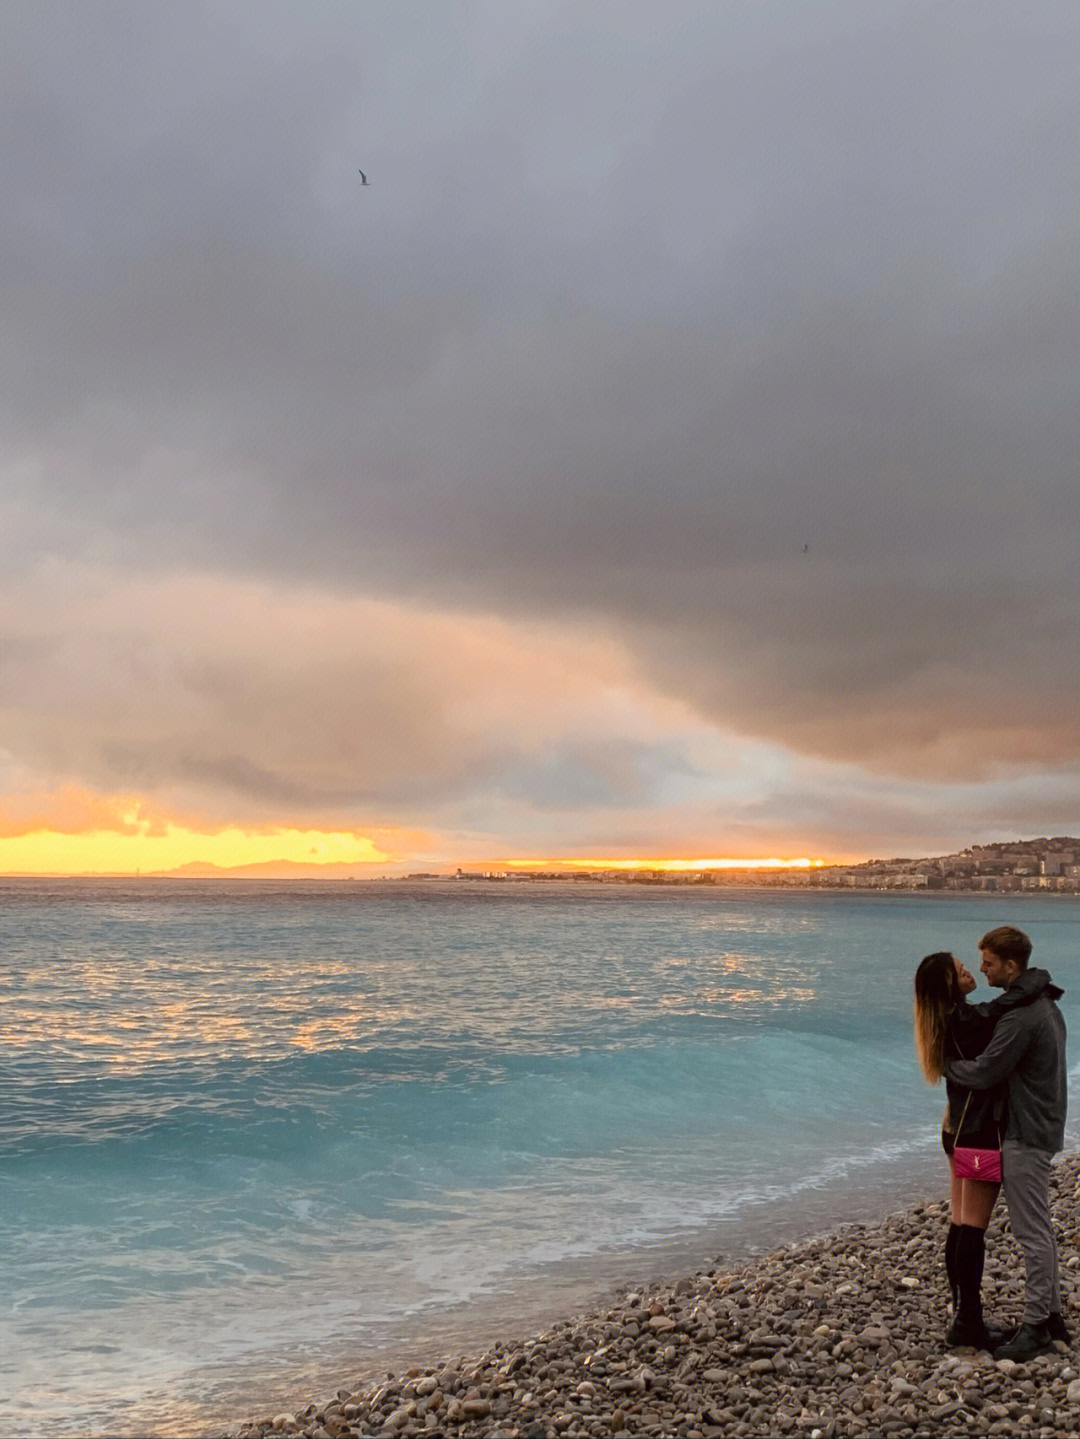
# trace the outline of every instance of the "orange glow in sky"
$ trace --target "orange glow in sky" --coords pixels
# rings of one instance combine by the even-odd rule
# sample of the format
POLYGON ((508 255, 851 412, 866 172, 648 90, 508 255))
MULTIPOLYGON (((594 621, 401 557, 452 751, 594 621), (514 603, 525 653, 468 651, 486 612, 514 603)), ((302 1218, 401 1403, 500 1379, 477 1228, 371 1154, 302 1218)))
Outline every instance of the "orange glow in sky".
POLYGON ((515 859, 503 862, 507 868, 535 868, 541 865, 559 868, 597 870, 655 870, 675 872, 689 872, 716 869, 802 869, 820 867, 826 862, 820 859, 798 858, 791 859, 771 858, 736 859, 728 858, 680 859, 648 858, 614 859, 594 858, 590 859, 561 858, 543 861, 515 859))
POLYGON ((282 873, 295 874, 341 876, 356 868, 371 874, 394 873, 409 865, 452 873, 459 863, 466 869, 602 871, 650 870, 694 872, 725 869, 807 869, 827 862, 808 858, 627 858, 538 856, 495 860, 457 851, 455 840, 407 830, 376 830, 375 837, 355 830, 303 827, 283 819, 276 824, 216 826, 194 817, 163 812, 138 795, 99 795, 70 785, 53 791, 13 796, 0 809, 0 875, 125 875, 167 873, 200 864, 224 871, 280 865, 282 873))
MULTIPOLYGON (((392 866, 399 862, 364 836, 346 831, 300 830, 286 827, 254 832, 231 826, 208 834, 170 823, 155 832, 95 830, 75 834, 45 830, 14 836, 0 836, 0 875, 143 874, 172 871, 195 862, 225 869, 261 864, 392 866)), ((473 862, 479 868, 690 872, 717 869, 808 869, 826 863, 819 859, 764 859, 566 858, 559 857, 473 862)))
POLYGON ((140 826, 132 831, 96 830, 73 834, 43 829, 15 836, 0 836, 0 874, 130 874, 172 870, 191 863, 207 863, 224 868, 271 862, 366 865, 387 861, 388 857, 364 836, 345 831, 302 830, 288 827, 251 831, 232 826, 206 834, 169 822, 152 833, 140 826))

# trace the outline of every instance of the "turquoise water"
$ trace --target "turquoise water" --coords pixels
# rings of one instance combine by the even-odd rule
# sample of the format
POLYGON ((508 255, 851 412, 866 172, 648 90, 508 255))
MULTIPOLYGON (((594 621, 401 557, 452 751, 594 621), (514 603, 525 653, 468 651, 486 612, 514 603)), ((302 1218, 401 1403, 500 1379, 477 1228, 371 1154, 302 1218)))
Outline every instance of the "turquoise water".
POLYGON ((1019 922, 1067 993, 1063 1007, 1073 1035, 1080 982, 1080 903, 1070 897, 847 894, 597 886, 10 881, 0 884, 0 1169, 4 1262, 0 1276, 0 1432, 59 1434, 199 1433, 370 1372, 393 1353, 458 1352, 475 1336, 530 1324, 640 1275, 808 1232, 942 1190, 936 1131, 944 1096, 920 1081, 910 1044, 910 977, 921 954, 945 946, 973 962, 976 939, 996 922, 1019 922))

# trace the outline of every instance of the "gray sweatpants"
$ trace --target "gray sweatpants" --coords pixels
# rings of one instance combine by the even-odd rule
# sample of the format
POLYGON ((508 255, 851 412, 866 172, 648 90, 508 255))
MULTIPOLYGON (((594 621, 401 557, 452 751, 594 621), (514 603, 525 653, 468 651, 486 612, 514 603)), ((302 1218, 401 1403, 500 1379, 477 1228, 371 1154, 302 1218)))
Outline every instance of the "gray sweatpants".
POLYGON ((1026 1281, 1023 1319, 1024 1323, 1040 1323, 1051 1313, 1060 1313, 1062 1308, 1059 1282, 1057 1248, 1050 1215, 1049 1181, 1052 1156, 1050 1152, 1024 1146, 1015 1141, 1006 1139, 1002 1146, 1003 1187, 1012 1231, 1024 1257, 1026 1281))

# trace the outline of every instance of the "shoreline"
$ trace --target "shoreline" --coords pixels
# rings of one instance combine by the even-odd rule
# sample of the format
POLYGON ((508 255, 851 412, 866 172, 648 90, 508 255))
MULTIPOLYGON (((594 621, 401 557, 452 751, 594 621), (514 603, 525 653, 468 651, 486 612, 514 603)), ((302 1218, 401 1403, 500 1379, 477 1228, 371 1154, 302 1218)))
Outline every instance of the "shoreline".
MULTIPOLYGON (((944 1200, 917 1204, 872 1223, 847 1223, 832 1232, 789 1244, 741 1262, 617 1291, 614 1300, 524 1338, 497 1340, 481 1353, 412 1367, 379 1385, 344 1387, 293 1410, 268 1412, 223 1431, 231 1439, 293 1433, 316 1439, 371 1435, 505 1436, 509 1439, 573 1439, 578 1436, 687 1434, 688 1439, 745 1439, 764 1434, 793 1434, 815 1439, 867 1435, 1022 1435, 1066 1439, 1080 1428, 1080 1350, 1076 1340, 1023 1367, 969 1349, 947 1350, 942 1340, 949 1316, 941 1252, 948 1220, 944 1200)), ((1072 1330, 1080 1313, 1080 1151, 1061 1155, 1053 1169, 1051 1196, 1062 1269, 1063 1307, 1072 1330)), ((1000 1200, 989 1230, 983 1294, 988 1318, 1003 1324, 1019 1322, 1023 1294, 1022 1262, 1000 1200)))

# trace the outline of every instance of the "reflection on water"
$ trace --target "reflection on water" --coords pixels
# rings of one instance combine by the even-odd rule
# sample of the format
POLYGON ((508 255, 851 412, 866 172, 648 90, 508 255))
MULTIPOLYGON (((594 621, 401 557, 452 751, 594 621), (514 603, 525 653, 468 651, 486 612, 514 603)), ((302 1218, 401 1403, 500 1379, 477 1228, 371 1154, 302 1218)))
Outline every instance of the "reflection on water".
MULTIPOLYGON (((659 957, 653 947, 656 914, 646 906, 644 932, 610 923, 603 946, 582 930, 582 917, 547 911, 514 916, 487 913, 469 904, 451 927, 419 905, 414 927, 398 931, 387 948, 384 905, 355 904, 355 886, 340 895, 354 909, 355 926, 283 923, 274 895, 249 894, 247 906, 203 894, 189 895, 185 906, 166 894, 157 927, 148 933, 152 905, 141 895, 132 914, 122 905, 69 904, 61 921, 81 951, 19 969, 17 954, 3 977, 4 1042, 15 1049, 56 1050, 78 1065, 101 1065, 118 1074, 135 1074, 166 1063, 200 1064, 223 1055, 258 1059, 296 1048, 309 1052, 396 1043, 411 1026, 431 1041, 502 1043, 559 1036, 563 1044, 603 1039, 575 1022, 580 1015, 604 1013, 645 1021, 657 1010, 705 1016, 737 1008, 747 1017, 756 1005, 773 1014, 778 1004, 812 1005, 818 995, 803 966, 787 955, 764 956, 714 947, 716 933, 750 928, 745 914, 663 916, 669 925, 659 957), (537 967, 538 948, 551 950, 551 964, 537 967), (203 953, 191 952, 191 932, 198 931, 203 953)), ((755 929, 781 937, 783 929, 758 923, 755 929)))

